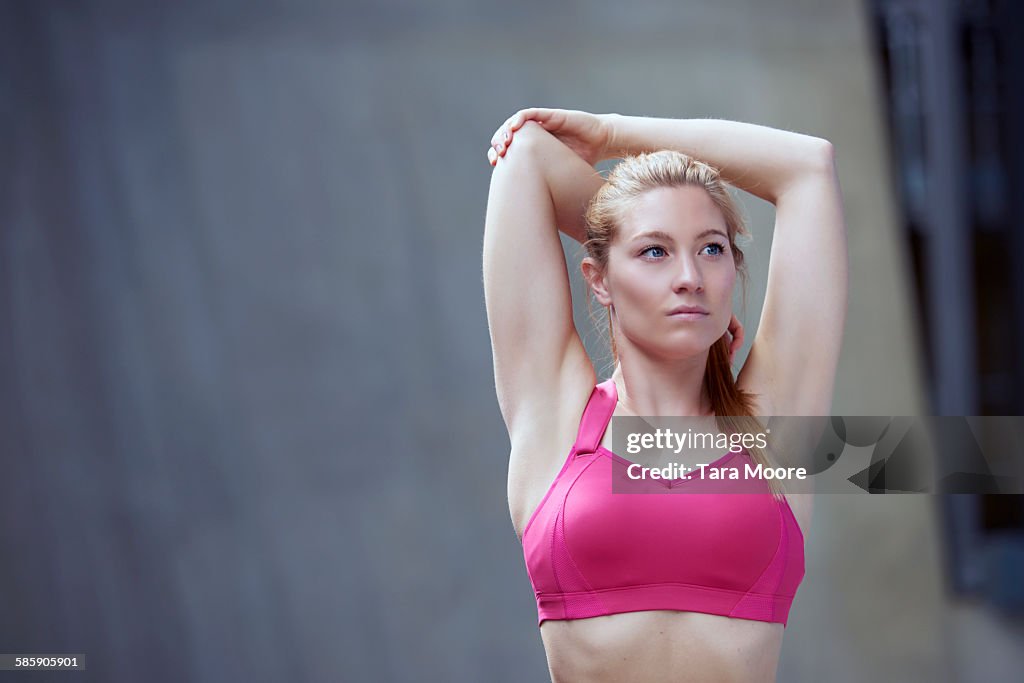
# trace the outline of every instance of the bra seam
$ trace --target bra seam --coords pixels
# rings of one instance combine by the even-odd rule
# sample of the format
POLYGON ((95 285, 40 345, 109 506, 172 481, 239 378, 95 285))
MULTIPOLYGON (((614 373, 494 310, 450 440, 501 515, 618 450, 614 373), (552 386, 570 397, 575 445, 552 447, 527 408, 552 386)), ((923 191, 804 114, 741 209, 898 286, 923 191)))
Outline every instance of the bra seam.
MULTIPOLYGON (((784 544, 788 537, 785 527, 785 517, 780 503, 775 503, 779 518, 779 540, 776 549, 772 557, 759 574, 753 585, 760 581, 762 577, 772 566, 783 549, 784 544)), ((784 567, 779 580, 780 585, 785 571, 784 567)))
POLYGON ((543 497, 530 517, 524 529, 520 539, 521 545, 525 545, 525 539, 528 532, 544 507, 558 483, 576 457, 577 453, 577 443, 574 442, 560 470, 549 486, 543 497))
POLYGON ((556 486, 571 464, 581 455, 596 454, 601 439, 610 422, 611 417, 614 413, 614 404, 602 431, 594 450, 581 450, 581 446, 585 448, 588 444, 582 443, 584 437, 583 428, 587 421, 587 413, 594 407, 598 407, 598 402, 593 401, 597 388, 603 383, 598 383, 594 387, 581 415, 576 437, 560 470, 549 486, 541 500, 529 518, 520 538, 520 544, 525 545, 526 536, 556 486))
POLYGON ((538 597, 543 596, 550 597, 584 595, 592 593, 603 593, 632 590, 638 588, 664 586, 676 586, 714 592, 720 592, 743 596, 756 596, 774 598, 794 599, 796 594, 791 595, 782 593, 764 593, 723 588, 716 588, 694 584, 690 584, 678 582, 663 582, 648 584, 636 584, 628 586, 588 590, 590 591, 563 591, 556 593, 537 593, 538 597))
POLYGON ((580 569, 574 559, 568 546, 568 541, 564 526, 565 508, 568 497, 578 480, 595 461, 592 461, 584 466, 577 477, 567 489, 562 501, 560 518, 559 522, 562 526, 562 535, 565 553, 577 574, 582 580, 587 587, 587 592, 593 593, 593 588, 582 571, 580 569))
MULTIPOLYGON (((560 502, 558 510, 555 516, 555 525, 561 525, 563 542, 565 538, 564 519, 564 515, 566 500, 569 494, 582 474, 591 466, 594 461, 591 461, 582 468, 567 488, 560 502)), ((594 592, 586 578, 579 569, 566 544, 565 553, 572 564, 573 568, 587 586, 589 590, 576 593, 587 593, 594 592)), ((554 559, 555 531, 554 526, 552 529, 549 550, 549 557, 554 559)), ((562 591, 561 582, 559 581, 557 572, 552 565, 552 574, 561 595, 568 594, 562 591)))
MULTIPOLYGON (((758 574, 750 587, 757 586, 767 571, 772 568, 783 549, 784 544, 787 539, 784 514, 781 508, 781 503, 775 502, 775 506, 778 513, 779 523, 779 540, 775 551, 767 563, 758 574)), ((756 593, 752 591, 748 591, 748 595, 778 595, 777 589, 781 584, 785 575, 785 570, 788 565, 788 559, 783 557, 784 568, 780 571, 778 580, 775 584, 775 588, 769 593, 756 593)), ((775 617, 775 610, 773 604, 770 612, 773 620, 775 617)), ((739 605, 733 608, 733 613, 739 606, 739 605)))
MULTIPOLYGON (((795 526, 800 537, 801 548, 806 547, 806 538, 804 534, 804 531, 791 506, 788 499, 783 493, 784 503, 795 526)), ((784 512, 782 516, 786 516, 784 512)))

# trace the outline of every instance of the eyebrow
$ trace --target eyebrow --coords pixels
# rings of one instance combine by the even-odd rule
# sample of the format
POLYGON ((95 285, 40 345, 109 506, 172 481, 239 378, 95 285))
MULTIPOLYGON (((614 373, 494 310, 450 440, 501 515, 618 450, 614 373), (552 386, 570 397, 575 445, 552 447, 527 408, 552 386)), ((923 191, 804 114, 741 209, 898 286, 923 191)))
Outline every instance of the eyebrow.
MULTIPOLYGON (((673 237, 664 231, 658 230, 650 230, 639 233, 630 240, 635 241, 644 238, 649 238, 658 239, 671 242, 675 241, 673 237)), ((728 235, 720 230, 711 228, 703 231, 693 238, 696 240, 712 234, 717 234, 728 240, 728 235)))

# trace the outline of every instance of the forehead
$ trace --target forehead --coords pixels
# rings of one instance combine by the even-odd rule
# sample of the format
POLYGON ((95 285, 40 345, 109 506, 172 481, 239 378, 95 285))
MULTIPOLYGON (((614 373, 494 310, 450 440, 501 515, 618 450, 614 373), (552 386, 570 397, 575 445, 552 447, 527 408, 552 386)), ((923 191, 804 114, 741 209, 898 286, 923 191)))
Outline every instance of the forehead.
POLYGON ((619 236, 620 241, 628 241, 646 232, 655 231, 663 232, 681 241, 691 239, 708 230, 719 230, 728 236, 728 229, 723 215, 706 190, 698 186, 683 186, 658 188, 648 191, 637 197, 623 214, 619 236))

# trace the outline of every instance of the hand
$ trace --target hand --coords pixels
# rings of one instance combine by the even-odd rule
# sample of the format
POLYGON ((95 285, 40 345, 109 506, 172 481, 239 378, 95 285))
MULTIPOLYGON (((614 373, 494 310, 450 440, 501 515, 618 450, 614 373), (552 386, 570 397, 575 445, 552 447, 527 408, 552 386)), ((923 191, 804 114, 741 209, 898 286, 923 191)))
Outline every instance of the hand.
POLYGON ((729 345, 730 363, 731 363, 736 353, 742 345, 744 338, 744 328, 733 313, 727 331, 731 338, 729 345))
POLYGON ((487 154, 489 162, 493 166, 497 164, 497 159, 505 154, 516 132, 528 121, 535 121, 591 165, 609 156, 609 151, 612 146, 612 132, 611 115, 597 115, 575 110, 531 108, 521 110, 508 119, 495 133, 491 140, 491 146, 487 154))

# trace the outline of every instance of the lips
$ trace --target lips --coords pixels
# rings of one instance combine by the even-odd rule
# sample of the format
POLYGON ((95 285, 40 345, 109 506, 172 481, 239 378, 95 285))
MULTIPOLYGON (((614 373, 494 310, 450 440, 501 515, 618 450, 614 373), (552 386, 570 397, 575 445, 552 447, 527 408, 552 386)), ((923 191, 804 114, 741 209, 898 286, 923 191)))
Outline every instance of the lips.
POLYGON ((670 316, 684 314, 693 314, 708 315, 708 311, 702 307, 696 306, 680 306, 671 310, 668 314, 670 316))

